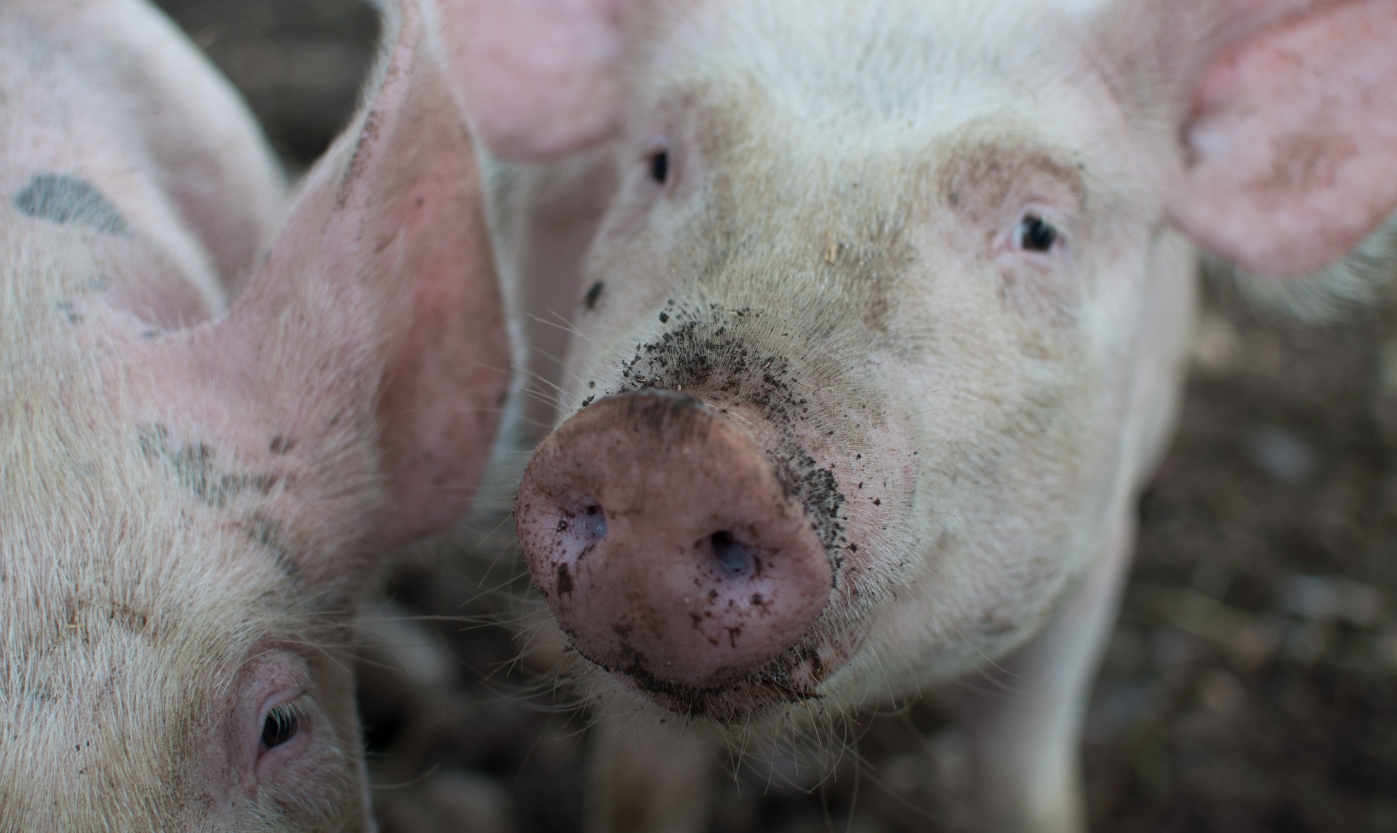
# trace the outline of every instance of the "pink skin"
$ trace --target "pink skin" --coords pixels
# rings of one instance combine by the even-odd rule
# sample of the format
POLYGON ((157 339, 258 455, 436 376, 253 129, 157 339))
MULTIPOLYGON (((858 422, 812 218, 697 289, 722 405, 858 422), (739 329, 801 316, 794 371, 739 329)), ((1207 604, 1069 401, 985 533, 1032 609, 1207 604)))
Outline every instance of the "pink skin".
POLYGON ((498 152, 520 160, 548 158, 606 138, 612 131, 617 92, 612 70, 623 50, 618 30, 623 0, 438 0, 447 33, 457 36, 449 52, 467 99, 479 117, 475 125, 485 142, 498 152), (531 79, 529 94, 520 96, 518 78, 531 79))
POLYGON ((802 504, 781 481, 760 448, 729 421, 689 396, 643 392, 603 400, 582 410, 548 438, 533 457, 519 492, 515 516, 526 558, 553 611, 582 654, 599 665, 624 673, 647 688, 718 689, 771 663, 804 636, 826 607, 834 582, 833 555, 826 552, 802 504))
POLYGON ((1321 10, 1241 39, 1224 27, 1235 44, 1207 65, 1194 92, 1194 117, 1186 136, 1193 159, 1175 207, 1178 222, 1199 244, 1260 274, 1283 277, 1315 271, 1343 256, 1390 213, 1397 190, 1397 100, 1391 95, 1391 79, 1397 76, 1397 50, 1392 49, 1392 32, 1397 30, 1397 6, 1384 0, 1313 4, 1238 2, 1226 23, 1248 30, 1303 5, 1319 6, 1321 10))

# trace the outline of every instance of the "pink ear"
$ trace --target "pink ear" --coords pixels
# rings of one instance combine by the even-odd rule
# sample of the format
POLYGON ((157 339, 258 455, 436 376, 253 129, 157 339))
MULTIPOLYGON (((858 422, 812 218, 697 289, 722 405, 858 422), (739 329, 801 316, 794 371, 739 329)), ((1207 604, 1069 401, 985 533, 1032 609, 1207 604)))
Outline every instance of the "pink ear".
POLYGON ((488 148, 504 157, 539 160, 558 156, 606 138, 614 128, 619 114, 614 69, 621 55, 621 13, 624 0, 436 0, 455 75, 464 92, 476 127, 488 148))
POLYGON ((1186 133, 1191 165, 1172 206, 1176 220, 1199 244, 1255 273, 1281 276, 1309 273, 1339 259, 1397 208, 1397 4, 1389 0, 1318 2, 1299 0, 1221 0, 1220 48, 1205 59, 1194 90, 1194 112, 1186 133))
POLYGON ((441 529, 463 515, 481 474, 508 382, 509 346, 480 197, 480 177, 459 101, 447 77, 445 62, 427 35, 417 0, 402 0, 400 17, 388 14, 390 53, 380 67, 367 109, 312 170, 268 258, 226 321, 207 330, 199 356, 204 372, 265 403, 262 421, 279 434, 272 453, 296 455, 308 470, 300 489, 333 496, 363 494, 363 484, 381 483, 388 501, 375 520, 391 544, 441 529))

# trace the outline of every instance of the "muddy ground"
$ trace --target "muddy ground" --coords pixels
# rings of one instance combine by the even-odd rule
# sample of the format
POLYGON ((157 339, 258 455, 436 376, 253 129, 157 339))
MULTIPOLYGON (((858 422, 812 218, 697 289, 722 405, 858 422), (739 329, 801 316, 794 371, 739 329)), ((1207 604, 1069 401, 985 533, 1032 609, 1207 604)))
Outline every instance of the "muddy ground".
MULTIPOLYGON (((1138 559, 1090 709, 1084 755, 1092 826, 1095 831, 1397 832, 1397 341, 1397 304, 1386 302, 1326 328, 1288 324, 1257 314, 1222 284, 1210 287, 1178 440, 1141 502, 1138 559)), ((586 792, 581 763, 588 740, 585 718, 569 708, 570 697, 528 670, 508 629, 471 623, 497 605, 499 594, 417 567, 406 567, 389 580, 396 601, 378 639, 398 646, 392 661, 365 662, 363 706, 378 810, 386 833, 572 833, 578 831, 586 792), (395 617, 445 613, 448 618, 392 623, 395 617)), ((375 39, 373 13, 347 0, 162 0, 163 4, 243 90, 292 170, 299 170, 318 154, 348 115, 375 39)), ((893 714, 859 721, 857 749, 823 785, 807 792, 768 772, 726 784, 711 831, 949 831, 965 829, 966 747, 959 730, 931 703, 914 703, 893 714)), ((485 580, 490 589, 507 583, 502 566, 485 580)))

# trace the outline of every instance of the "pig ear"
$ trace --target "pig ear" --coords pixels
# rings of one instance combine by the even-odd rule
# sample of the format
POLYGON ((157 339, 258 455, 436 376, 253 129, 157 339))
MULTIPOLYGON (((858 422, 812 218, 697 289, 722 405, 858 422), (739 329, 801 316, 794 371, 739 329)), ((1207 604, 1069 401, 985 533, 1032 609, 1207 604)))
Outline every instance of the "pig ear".
POLYGON ((556 157, 603 140, 615 129, 619 112, 615 68, 621 54, 621 17, 624 0, 435 0, 454 75, 465 95, 475 127, 487 147, 503 157, 536 161, 556 157))
POLYGON ((324 493, 341 495, 364 477, 384 484, 389 504, 381 521, 388 543, 399 543, 438 530, 462 517, 482 471, 508 382, 509 346, 482 208, 479 171, 461 107, 416 0, 407 0, 385 12, 390 52, 381 64, 365 111, 312 170, 269 257, 225 322, 214 328, 212 362, 244 378, 283 421, 271 452, 303 454, 324 493), (360 472, 351 469, 356 458, 368 461, 360 472))
POLYGON ((1397 3, 1387 0, 1318 3, 1313 0, 1221 0, 1212 4, 1214 37, 1201 56, 1192 96, 1192 115, 1184 134, 1190 165, 1171 206, 1177 224, 1204 247, 1257 274, 1279 276, 1309 273, 1341 258, 1397 207, 1397 3))

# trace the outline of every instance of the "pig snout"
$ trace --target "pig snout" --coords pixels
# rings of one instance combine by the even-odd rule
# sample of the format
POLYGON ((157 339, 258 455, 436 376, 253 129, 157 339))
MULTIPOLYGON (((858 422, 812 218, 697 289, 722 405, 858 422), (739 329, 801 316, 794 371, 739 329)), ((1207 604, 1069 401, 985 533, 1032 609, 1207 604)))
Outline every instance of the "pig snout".
POLYGON ((611 397, 589 406, 558 428, 535 452, 520 487, 515 515, 525 559, 554 613, 582 656, 644 688, 715 689, 760 671, 806 635, 825 609, 835 581, 834 568, 799 499, 784 484, 756 442, 731 420, 687 395, 651 391, 611 397))

